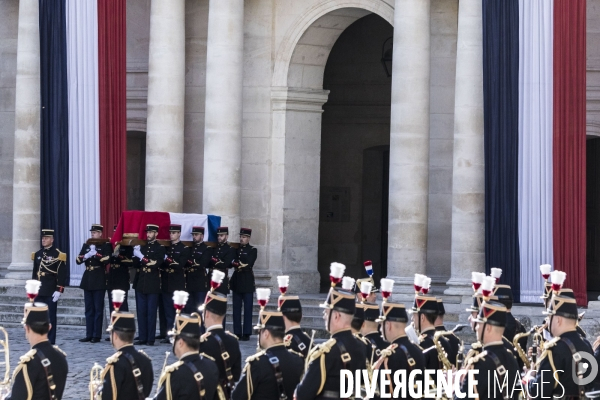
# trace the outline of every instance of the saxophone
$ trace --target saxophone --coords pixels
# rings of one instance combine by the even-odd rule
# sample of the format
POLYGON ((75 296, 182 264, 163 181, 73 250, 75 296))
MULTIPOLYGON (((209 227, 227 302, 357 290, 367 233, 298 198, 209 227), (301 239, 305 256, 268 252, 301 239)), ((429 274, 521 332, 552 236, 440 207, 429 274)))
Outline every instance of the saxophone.
POLYGON ((443 371, 452 370, 453 364, 448 360, 448 356, 440 341, 440 337, 444 336, 450 332, 444 331, 439 331, 434 334, 433 338, 433 342, 437 351, 438 355, 438 360, 442 363, 442 367, 443 371))
POLYGON ((89 386, 90 400, 97 400, 101 399, 102 385, 103 385, 102 376, 103 369, 98 363, 94 363, 94 366, 91 368, 89 386))
POLYGON ((0 340, 0 344, 4 353, 5 360, 2 362, 0 364, 4 364, 5 369, 5 373, 4 378, 0 383, 0 400, 6 399, 11 393, 10 363, 10 356, 9 349, 8 334, 6 330, 2 327, 0 327, 0 331, 4 335, 4 339, 0 340))
POLYGON ((543 344, 543 337, 540 332, 546 325, 536 325, 527 332, 521 333, 516 334, 513 339, 513 346, 517 351, 519 356, 526 366, 531 362, 535 363, 537 355, 537 347, 543 344), (520 346, 519 340, 533 334, 533 340, 532 355, 531 360, 528 356, 527 352, 520 346))

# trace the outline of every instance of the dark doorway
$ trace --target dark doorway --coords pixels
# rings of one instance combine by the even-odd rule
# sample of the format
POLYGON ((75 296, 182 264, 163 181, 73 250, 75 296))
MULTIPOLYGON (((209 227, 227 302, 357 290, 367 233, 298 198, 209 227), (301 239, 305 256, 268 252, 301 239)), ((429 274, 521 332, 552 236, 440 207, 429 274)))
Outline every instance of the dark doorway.
POLYGON ((587 143, 587 185, 586 189, 587 205, 586 210, 587 228, 587 282, 588 298, 597 298, 600 294, 600 290, 597 283, 600 281, 600 138, 588 138, 587 143))
POLYGON ((346 265, 346 274, 356 279, 366 277, 363 262, 368 259, 372 260, 376 283, 387 274, 387 195, 389 164, 390 111, 391 103, 391 79, 387 75, 381 61, 382 44, 393 34, 392 25, 373 13, 356 21, 341 34, 331 51, 324 72, 324 89, 331 91, 322 117, 318 267, 321 277, 321 290, 326 290, 329 285, 329 266, 331 262, 340 262, 346 265))
POLYGON ((145 210, 145 170, 146 148, 146 133, 139 131, 127 131, 127 210, 145 210))

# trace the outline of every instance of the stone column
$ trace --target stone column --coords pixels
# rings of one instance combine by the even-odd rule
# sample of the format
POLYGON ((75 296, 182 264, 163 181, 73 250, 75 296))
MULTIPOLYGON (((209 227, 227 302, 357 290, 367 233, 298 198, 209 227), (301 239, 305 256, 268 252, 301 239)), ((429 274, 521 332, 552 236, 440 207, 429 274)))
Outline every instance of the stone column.
POLYGON ((452 213, 451 278, 447 283, 449 287, 444 293, 472 296, 471 281, 471 271, 483 271, 485 263, 485 231, 484 218, 485 214, 484 147, 482 39, 481 31, 482 21, 481 1, 477 0, 460 0, 459 5, 455 97, 453 170, 452 213))
POLYGON ((425 273, 426 269, 428 206, 429 138, 430 58, 430 0, 395 0, 392 88, 390 134, 389 209, 388 232, 388 273, 399 285, 398 292, 412 293, 412 284, 414 273, 425 273))
POLYGON ((31 279, 32 262, 31 253, 41 247, 40 240, 40 55, 39 32, 39 9, 38 0, 20 0, 19 5, 15 115, 14 162, 12 259, 6 279, 22 280, 31 279))
POLYGON ((146 148, 146 173, 145 210, 152 211, 181 212, 183 200, 184 124, 185 74, 185 0, 152 0, 151 5, 148 80, 148 98, 146 148))
POLYGON ((222 216, 221 225, 228 226, 232 241, 237 241, 240 225, 242 113, 244 26, 244 0, 210 0, 209 6, 207 50, 204 156, 203 193, 203 213, 222 216))

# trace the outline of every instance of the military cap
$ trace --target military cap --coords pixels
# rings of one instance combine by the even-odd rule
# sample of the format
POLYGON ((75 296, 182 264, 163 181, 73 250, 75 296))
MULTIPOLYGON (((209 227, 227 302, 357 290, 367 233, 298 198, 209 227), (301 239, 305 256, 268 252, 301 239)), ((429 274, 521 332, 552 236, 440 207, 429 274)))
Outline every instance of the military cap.
POLYGON ((169 227, 169 231, 172 232, 181 232, 181 225, 179 224, 171 224, 169 227))
POLYGON ((282 312, 276 311, 271 311, 261 310, 259 313, 259 319, 257 325, 253 328, 257 330, 264 329, 268 329, 278 331, 285 332, 285 325, 282 312))
MULTIPOLYGON (((408 323, 408 316, 405 307, 405 305, 401 303, 386 302, 382 303, 381 310, 381 314, 376 321, 380 323, 384 321, 399 322, 408 323)), ((431 303, 435 305, 435 302, 431 303)))
MULTIPOLYGON (((370 321, 374 322, 378 319, 380 314, 379 311, 379 307, 377 304, 371 303, 362 303, 360 305, 364 310, 364 318, 366 321, 370 321)), ((359 307, 359 304, 355 306, 359 307)))
POLYGON ((331 288, 328 296, 325 303, 320 304, 320 308, 326 308, 347 314, 354 315, 356 306, 355 301, 355 296, 352 292, 335 288, 331 288))
POLYGON ((445 314, 445 308, 443 302, 444 301, 440 298, 438 298, 436 299, 437 303, 437 306, 438 310, 437 315, 442 316, 446 315, 445 314))
POLYGON ((354 319, 360 320, 363 321, 365 320, 365 310, 361 303, 356 303, 355 308, 354 319))
POLYGON ((417 294, 412 308, 412 312, 415 312, 425 314, 438 314, 438 309, 437 300, 435 297, 431 297, 417 294))
POLYGON ((227 297, 219 292, 209 292, 205 300, 204 304, 199 307, 200 311, 207 310, 211 312, 220 316, 224 316, 226 314, 227 306, 227 297))
POLYGON ((240 231, 240 235, 251 236, 252 230, 253 229, 247 228, 241 228, 240 231))
POLYGON ((547 281, 544 284, 544 294, 539 298, 546 299, 551 296, 552 292, 552 283, 547 281))
POLYGON ((222 226, 223 227, 218 227, 217 230, 217 234, 229 234, 228 227, 224 227, 222 226))
POLYGON ((575 299, 562 295, 554 295, 550 300, 549 306, 547 310, 543 312, 543 314, 551 316, 555 315, 560 316, 578 321, 578 311, 576 301, 575 299))
POLYGON ((41 234, 42 237, 48 236, 51 237, 54 235, 54 229, 42 229, 41 234))
POLYGON ((569 288, 562 288, 558 291, 557 295, 570 298, 575 299, 575 295, 573 289, 569 288))
POLYGON ((146 231, 158 232, 159 228, 158 225, 152 224, 147 224, 146 229, 146 231))
POLYGON ((168 332, 169 336, 180 336, 199 339, 201 334, 200 329, 201 320, 200 316, 196 313, 192 313, 191 315, 186 314, 182 314, 176 315, 174 329, 168 332))
POLYGON ((356 280, 355 291, 357 294, 361 293, 362 284, 365 282, 368 282, 372 284, 372 289, 371 287, 370 293, 374 293, 378 292, 378 290, 375 286, 375 285, 374 281, 372 277, 369 277, 365 278, 361 278, 356 280))
POLYGON ((90 231, 91 232, 103 232, 103 225, 97 224, 92 224, 90 231))
POLYGON ((477 293, 472 296, 472 305, 468 308, 465 310, 468 312, 477 312, 478 314, 482 301, 483 303, 483 297, 481 293, 477 293))
POLYGON ((298 296, 281 295, 279 298, 279 308, 283 315, 287 313, 293 313, 298 312, 302 313, 302 309, 300 301, 298 296))
POLYGON ((491 325, 504 327, 506 324, 506 319, 507 309, 502 303, 495 301, 484 301, 481 305, 479 312, 474 322, 481 323, 489 324, 491 325))
POLYGON ((114 311, 111 315, 111 323, 106 331, 135 332, 136 330, 135 317, 133 313, 128 312, 114 311))
POLYGON ((195 226, 193 227, 192 228, 192 234, 204 234, 205 232, 205 228, 201 226, 195 226))
POLYGON ((44 303, 38 302, 33 303, 29 303, 25 304, 24 311, 24 315, 23 324, 31 326, 37 326, 46 324, 50 323, 48 305, 44 303))
POLYGON ((499 302, 503 304, 507 309, 511 309, 513 305, 513 295, 512 290, 510 286, 505 284, 496 284, 493 291, 493 295, 497 297, 499 302))

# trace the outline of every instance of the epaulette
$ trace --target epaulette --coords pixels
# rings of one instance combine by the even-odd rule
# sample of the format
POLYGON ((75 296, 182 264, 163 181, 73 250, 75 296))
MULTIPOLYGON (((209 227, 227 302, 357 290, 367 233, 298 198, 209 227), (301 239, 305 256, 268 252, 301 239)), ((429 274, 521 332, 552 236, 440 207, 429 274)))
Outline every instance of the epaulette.
POLYGON ((399 346, 397 345, 399 344, 393 343, 386 348, 380 351, 380 357, 388 357, 395 353, 395 349, 399 346))
POLYGON ((169 374, 173 372, 179 368, 183 363, 182 361, 178 361, 174 363, 169 365, 165 368, 164 374, 169 374))
POLYGON ((485 356, 487 356, 487 350, 485 350, 466 361, 468 365, 474 364, 479 361, 484 360, 485 356))
POLYGON ((560 340, 561 338, 558 336, 544 343, 544 349, 546 350, 550 348, 555 346, 560 340))
POLYGON ((333 347, 336 343, 336 339, 332 338, 330 338, 330 339, 323 343, 317 346, 315 346, 309 355, 309 362, 311 362, 319 358, 325 353, 329 353, 333 347))
POLYGON ((250 363, 259 359, 262 355, 266 354, 266 352, 264 350, 257 353, 246 358, 246 363, 250 363))
POLYGON ((31 259, 32 261, 35 260, 35 254, 37 253, 33 252, 31 254, 31 259))
POLYGON ((239 340, 239 337, 238 339, 237 335, 234 334, 229 331, 225 331, 225 333, 235 338, 237 339, 235 340, 239 340))
POLYGON ((211 331, 207 332, 200 336, 200 342, 206 342, 208 337, 211 335, 211 331))
POLYGON ((139 353, 143 355, 151 361, 152 361, 152 359, 145 351, 140 349, 141 350, 137 350, 139 353))
POLYGON ((293 340, 293 335, 291 334, 286 334, 283 341, 285 346, 285 347, 289 347, 291 344, 292 338, 293 340))
POLYGON ((211 357, 212 356, 205 354, 207 353, 200 353, 200 355, 204 358, 206 358, 214 362, 216 362, 215 358, 211 357))
POLYGON ((59 352, 65 357, 67 357, 67 353, 65 352, 56 345, 53 345, 53 348, 59 352))
POLYGON ((67 254, 62 252, 58 249, 57 248, 58 254, 58 259, 61 261, 66 262, 67 260, 67 254))
POLYGON ((118 360, 120 356, 122 353, 123 352, 119 351, 114 354, 106 359, 108 365, 109 364, 115 364, 118 360))
POLYGON ((287 349, 289 353, 295 354, 296 355, 302 358, 304 358, 304 355, 303 354, 291 349, 287 349))
POLYGON ((19 362, 19 364, 24 364, 32 360, 35 355, 37 352, 37 350, 36 349, 32 349, 27 352, 27 353, 20 357, 19 362))

